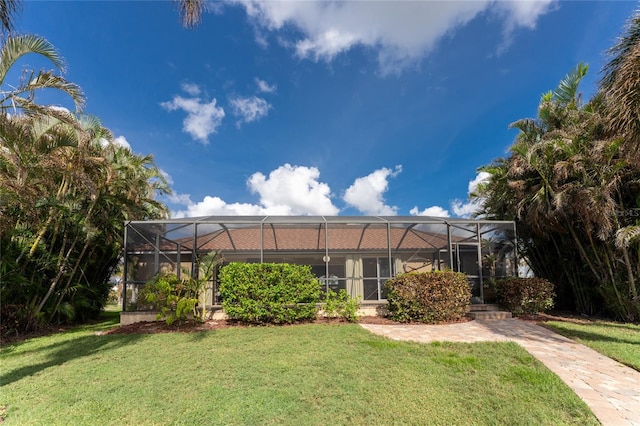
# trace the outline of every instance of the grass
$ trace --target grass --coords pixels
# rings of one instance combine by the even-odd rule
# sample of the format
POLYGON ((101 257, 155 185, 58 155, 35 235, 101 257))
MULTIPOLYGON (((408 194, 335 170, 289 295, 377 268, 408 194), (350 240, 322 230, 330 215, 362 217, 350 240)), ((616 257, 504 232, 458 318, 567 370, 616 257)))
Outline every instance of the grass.
POLYGON ((225 424, 288 424, 303 425, 338 424, 523 425, 556 424, 597 425, 597 421, 583 402, 559 379, 515 343, 444 343, 422 344, 392 341, 373 335, 356 325, 306 325, 286 327, 231 328, 210 332, 140 335, 95 335, 96 331, 112 326, 112 319, 99 324, 78 328, 64 333, 36 338, 4 347, 0 351, 1 372, 0 413, 6 424, 225 424))
POLYGON ((634 369, 640 371, 640 325, 602 321, 582 322, 549 321, 544 323, 548 327, 557 332, 578 342, 590 347, 600 353, 634 369))

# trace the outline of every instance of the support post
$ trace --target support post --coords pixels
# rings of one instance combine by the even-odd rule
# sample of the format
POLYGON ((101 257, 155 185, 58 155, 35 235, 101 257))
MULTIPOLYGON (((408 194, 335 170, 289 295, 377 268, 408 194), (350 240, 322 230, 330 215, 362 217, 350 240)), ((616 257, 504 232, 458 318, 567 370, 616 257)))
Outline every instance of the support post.
POLYGON ((477 256, 478 272, 479 282, 480 300, 484 305, 483 282, 483 275, 482 252, 482 243, 480 229, 480 224, 476 222, 477 242, 478 240, 477 247, 477 256))
POLYGON ((453 257, 453 252, 451 234, 451 226, 448 222, 444 221, 447 227, 447 232, 448 252, 450 269, 454 272, 453 257))
POLYGON ((128 269, 128 233, 129 223, 125 223, 124 232, 124 253, 123 266, 124 272, 123 270, 122 301, 122 311, 124 312, 126 311, 127 291, 128 269))

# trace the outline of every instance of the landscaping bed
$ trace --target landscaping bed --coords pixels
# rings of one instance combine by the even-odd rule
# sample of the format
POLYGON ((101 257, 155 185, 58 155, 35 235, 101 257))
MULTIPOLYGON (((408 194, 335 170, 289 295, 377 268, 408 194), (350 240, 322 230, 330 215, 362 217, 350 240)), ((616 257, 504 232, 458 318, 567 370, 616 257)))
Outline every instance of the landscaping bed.
MULTIPOLYGON (((249 325, 229 320, 222 319, 218 320, 208 320, 204 322, 193 321, 177 322, 170 325, 163 321, 141 322, 120 326, 105 331, 97 332, 101 334, 146 334, 176 332, 195 332, 224 329, 232 327, 250 327, 249 325)), ((400 324, 385 317, 377 316, 367 316, 359 318, 358 323, 369 324, 400 324)), ((349 322, 341 318, 319 318, 313 321, 300 324, 349 324, 349 322)), ((282 325, 283 326, 294 326, 298 324, 282 325)))

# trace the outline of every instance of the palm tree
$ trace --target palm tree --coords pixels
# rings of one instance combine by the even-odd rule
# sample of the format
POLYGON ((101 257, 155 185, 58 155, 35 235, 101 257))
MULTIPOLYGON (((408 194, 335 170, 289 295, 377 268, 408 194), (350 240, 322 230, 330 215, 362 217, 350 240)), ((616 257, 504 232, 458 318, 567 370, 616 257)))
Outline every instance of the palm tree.
POLYGON ((2 36, 5 37, 14 30, 14 19, 21 10, 21 0, 0 0, 0 24, 2 28, 2 36))
POLYGON ((623 147, 628 160, 636 164, 640 164, 640 126, 640 75, 638 71, 640 67, 640 9, 629 19, 624 32, 615 45, 608 50, 610 60, 602 69, 603 76, 600 82, 601 90, 607 102, 609 127, 612 134, 623 137, 625 143, 623 147))
POLYGON ((558 292, 574 300, 579 310, 590 314, 605 304, 619 317, 626 319, 640 318, 640 309, 635 280, 638 275, 638 245, 633 245, 636 238, 628 220, 618 214, 635 199, 628 194, 636 194, 640 170, 629 165, 622 150, 623 139, 609 137, 605 98, 599 94, 583 105, 577 89, 588 68, 581 64, 562 80, 557 89, 542 95, 537 118, 520 120, 511 126, 521 130, 507 158, 498 160, 482 169, 492 175, 488 183, 479 186, 476 196, 483 200, 483 214, 489 217, 516 220, 522 253, 527 256, 536 275, 550 279, 561 286, 568 285, 571 289, 571 295, 562 289, 558 292), (616 234, 619 242, 615 244, 616 234))
MULTIPOLYGON (((101 263, 111 266, 103 269, 103 276, 93 278, 98 282, 110 279, 110 274, 105 274, 116 265, 122 243, 121 238, 124 231, 123 227, 126 220, 164 217, 168 213, 165 206, 153 199, 156 195, 170 192, 165 178, 154 164, 151 156, 143 156, 132 153, 129 149, 116 146, 111 142, 113 138, 110 132, 95 118, 84 118, 85 132, 91 139, 80 149, 76 150, 79 157, 74 168, 82 169, 83 175, 87 180, 82 191, 76 197, 76 203, 80 205, 76 222, 83 226, 79 241, 85 240, 82 247, 76 250, 75 261, 68 268, 64 277, 65 283, 57 292, 58 296, 55 306, 50 313, 51 318, 56 315, 67 292, 81 276, 87 276, 85 270, 93 268, 92 252, 101 247, 112 247, 110 256, 102 255, 101 263)), ((76 187, 81 186, 79 181, 76 187)))
MULTIPOLYGON (((111 143, 113 136, 96 118, 77 115, 85 101, 80 88, 60 75, 65 69, 63 59, 47 40, 33 35, 17 36, 11 34, 12 21, 6 21, 19 3, 11 0, 0 0, 0 16, 6 35, 0 48, 0 201, 0 244, 11 261, 0 261, 0 295, 4 309, 14 309, 25 329, 49 320, 69 318, 99 312, 109 287, 108 281, 121 253, 123 227, 124 221, 161 217, 167 214, 167 207, 155 200, 155 195, 170 192, 165 179, 150 156, 141 156, 111 143), (54 66, 54 71, 26 71, 19 84, 10 85, 6 80, 11 70, 20 58, 32 53, 45 57, 54 66), (75 105, 76 114, 64 109, 38 104, 36 95, 44 89, 56 89, 69 96, 75 105)), ((185 12, 192 16, 203 8, 203 2, 198 10, 193 4, 185 12)))
POLYGON ((175 0, 178 4, 179 14, 184 26, 188 28, 193 28, 199 24, 205 7, 205 0, 175 0))
POLYGON ((123 226, 125 221, 167 216, 167 208, 155 199, 156 194, 169 192, 166 181, 150 156, 142 156, 110 143, 113 135, 93 117, 79 117, 73 127, 66 121, 42 115, 16 115, 0 114, 0 196, 4 202, 0 206, 3 249, 15 254, 16 263, 2 265, 3 269, 9 268, 0 281, 3 301, 24 306, 27 314, 26 322, 34 327, 44 319, 52 320, 62 312, 71 320, 79 308, 90 302, 96 311, 100 308, 100 296, 92 293, 104 289, 121 253, 123 226))
POLYGON ((68 81, 63 77, 50 70, 42 70, 36 73, 32 71, 25 71, 24 78, 16 85, 10 85, 5 82, 10 70, 22 56, 29 54, 37 54, 49 60, 60 73, 65 71, 64 61, 54 47, 44 38, 34 35, 11 36, 10 35, 0 49, 0 112, 10 111, 15 114, 20 111, 60 116, 60 109, 40 106, 35 101, 36 94, 45 89, 55 89, 67 94, 72 100, 79 111, 84 103, 84 96, 79 86, 68 81))

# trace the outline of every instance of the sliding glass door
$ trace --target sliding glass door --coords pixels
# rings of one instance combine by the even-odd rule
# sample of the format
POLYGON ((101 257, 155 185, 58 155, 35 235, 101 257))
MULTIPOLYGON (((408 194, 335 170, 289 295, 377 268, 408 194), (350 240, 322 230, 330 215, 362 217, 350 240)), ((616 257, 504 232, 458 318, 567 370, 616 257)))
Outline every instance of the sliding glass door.
POLYGON ((364 277, 363 281, 364 287, 364 300, 381 300, 386 299, 386 292, 384 289, 384 285, 387 280, 393 276, 393 265, 390 266, 388 257, 363 257, 363 273, 364 277))

